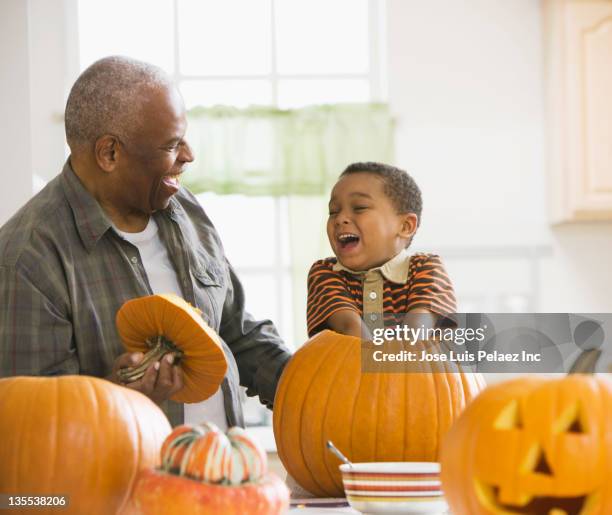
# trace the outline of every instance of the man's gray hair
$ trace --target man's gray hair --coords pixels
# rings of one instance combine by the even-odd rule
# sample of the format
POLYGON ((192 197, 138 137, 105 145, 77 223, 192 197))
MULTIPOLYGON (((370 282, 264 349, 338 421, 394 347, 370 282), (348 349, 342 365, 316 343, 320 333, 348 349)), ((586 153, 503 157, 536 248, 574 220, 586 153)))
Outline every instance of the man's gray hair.
POLYGON ((66 139, 71 149, 86 145, 93 145, 98 138, 105 134, 112 134, 127 139, 132 131, 138 129, 140 112, 143 106, 141 99, 145 90, 172 86, 172 80, 161 68, 147 63, 123 56, 109 56, 95 62, 82 72, 71 89, 66 105, 65 116, 66 139))

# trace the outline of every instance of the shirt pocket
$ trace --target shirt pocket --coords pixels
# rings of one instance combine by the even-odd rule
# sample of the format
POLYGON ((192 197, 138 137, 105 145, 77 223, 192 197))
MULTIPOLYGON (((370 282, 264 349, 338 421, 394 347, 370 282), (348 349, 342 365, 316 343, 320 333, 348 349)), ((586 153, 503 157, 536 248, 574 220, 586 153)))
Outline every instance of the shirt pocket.
POLYGON ((193 274, 197 281, 204 286, 220 287, 224 284, 220 274, 216 273, 212 271, 207 271, 205 267, 198 264, 193 270, 193 274))
POLYGON ((226 276, 226 272, 219 264, 208 261, 198 255, 192 270, 192 274, 194 278, 194 293, 198 307, 203 311, 202 315, 209 326, 218 331, 226 295, 228 280, 226 276))

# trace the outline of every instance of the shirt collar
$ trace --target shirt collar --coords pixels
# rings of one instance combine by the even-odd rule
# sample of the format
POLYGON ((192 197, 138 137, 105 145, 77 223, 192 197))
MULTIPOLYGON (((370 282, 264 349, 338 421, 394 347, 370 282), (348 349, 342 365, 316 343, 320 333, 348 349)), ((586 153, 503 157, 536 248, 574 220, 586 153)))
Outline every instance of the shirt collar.
POLYGON ((76 226, 80 237, 84 245, 88 252, 92 250, 99 240, 112 225, 102 208, 96 200, 84 186, 72 168, 70 162, 70 157, 64 165, 61 175, 62 186, 65 194, 73 213, 76 226))
POLYGON ((366 271, 355 271, 348 268, 341 264, 339 261, 334 264, 333 269, 335 271, 345 271, 355 275, 363 275, 371 271, 379 270, 386 279, 397 284, 404 284, 408 281, 410 259, 407 249, 402 249, 396 256, 382 265, 366 271))
POLYGON ((175 219, 175 215, 181 212, 182 208, 180 202, 174 197, 176 196, 172 196, 169 200, 169 203, 167 207, 167 208, 163 211, 168 213, 169 214, 171 218, 175 219))
MULTIPOLYGON (((97 201, 84 186, 72 168, 69 157, 64 166, 62 172, 62 183, 64 191, 74 215, 77 229, 84 245, 88 252, 92 250, 100 239, 113 224, 97 201)), ((168 207, 165 210, 174 220, 176 215, 181 212, 181 206, 179 201, 171 196, 168 207)))

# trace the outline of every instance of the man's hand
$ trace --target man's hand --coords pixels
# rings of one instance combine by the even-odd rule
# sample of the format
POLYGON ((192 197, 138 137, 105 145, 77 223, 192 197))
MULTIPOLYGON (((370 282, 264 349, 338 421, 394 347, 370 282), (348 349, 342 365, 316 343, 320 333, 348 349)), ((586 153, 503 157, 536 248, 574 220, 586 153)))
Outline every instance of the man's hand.
POLYGON ((143 357, 143 353, 124 353, 115 360, 111 374, 107 379, 113 382, 141 392, 158 404, 168 399, 183 388, 183 376, 181 367, 173 365, 174 359, 174 354, 167 354, 159 361, 152 363, 145 372, 143 377, 130 383, 122 383, 117 374, 119 369, 138 365, 143 357))

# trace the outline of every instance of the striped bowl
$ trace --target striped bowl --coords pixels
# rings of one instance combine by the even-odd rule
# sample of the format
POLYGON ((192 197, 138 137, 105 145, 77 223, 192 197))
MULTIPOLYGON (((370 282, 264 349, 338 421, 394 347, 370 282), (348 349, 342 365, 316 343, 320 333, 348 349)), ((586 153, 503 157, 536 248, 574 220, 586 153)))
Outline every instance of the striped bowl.
POLYGON ((428 462, 373 462, 371 463, 354 463, 350 465, 340 465, 341 473, 346 496, 352 508, 363 513, 374 514, 399 513, 424 514, 445 513, 448 508, 441 491, 440 472, 440 463, 428 462))

